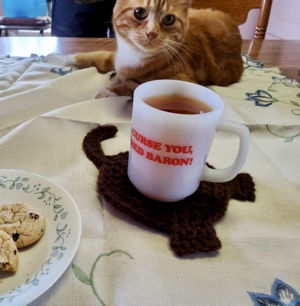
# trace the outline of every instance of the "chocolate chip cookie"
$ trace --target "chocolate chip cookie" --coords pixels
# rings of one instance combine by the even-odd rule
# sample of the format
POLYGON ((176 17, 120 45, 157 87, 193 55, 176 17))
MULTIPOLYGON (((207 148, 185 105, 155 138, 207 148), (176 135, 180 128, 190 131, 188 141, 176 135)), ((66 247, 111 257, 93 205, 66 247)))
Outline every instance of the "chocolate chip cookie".
POLYGON ((45 230, 45 218, 39 213, 31 209, 27 204, 23 203, 17 203, 13 204, 8 204, 0 205, 0 230, 4 231, 11 236, 16 245, 18 249, 29 245, 35 242, 40 239, 43 234, 45 230))
POLYGON ((16 272, 18 268, 19 258, 19 254, 15 243, 11 237, 11 236, 7 234, 7 233, 1 230, 0 231, 0 271, 7 272, 16 272))

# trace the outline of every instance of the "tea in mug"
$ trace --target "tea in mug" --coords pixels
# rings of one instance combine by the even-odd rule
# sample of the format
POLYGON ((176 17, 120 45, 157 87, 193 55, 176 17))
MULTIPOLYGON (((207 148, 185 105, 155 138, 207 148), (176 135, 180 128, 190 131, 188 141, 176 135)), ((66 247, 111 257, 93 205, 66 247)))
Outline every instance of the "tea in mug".
POLYGON ((153 107, 167 112, 179 114, 198 114, 205 113, 209 112, 213 110, 211 106, 202 101, 187 96, 183 96, 174 94, 175 95, 164 95, 154 96, 144 99, 145 103, 153 107))

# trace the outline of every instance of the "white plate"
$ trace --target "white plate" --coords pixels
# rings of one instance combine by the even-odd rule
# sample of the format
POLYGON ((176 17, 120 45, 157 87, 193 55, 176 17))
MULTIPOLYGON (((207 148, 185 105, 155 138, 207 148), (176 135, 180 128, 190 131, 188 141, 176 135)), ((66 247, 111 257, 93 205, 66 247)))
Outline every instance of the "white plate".
POLYGON ((55 283, 68 267, 76 252, 79 244, 81 233, 81 220, 79 211, 75 202, 67 191, 53 181, 39 175, 23 171, 15 170, 0 170, 0 204, 22 202, 26 203, 31 207, 41 213, 46 219, 46 229, 44 234, 38 242, 19 251, 19 266, 18 271, 14 274, 0 272, 0 306, 7 305, 25 305, 36 299, 55 283))

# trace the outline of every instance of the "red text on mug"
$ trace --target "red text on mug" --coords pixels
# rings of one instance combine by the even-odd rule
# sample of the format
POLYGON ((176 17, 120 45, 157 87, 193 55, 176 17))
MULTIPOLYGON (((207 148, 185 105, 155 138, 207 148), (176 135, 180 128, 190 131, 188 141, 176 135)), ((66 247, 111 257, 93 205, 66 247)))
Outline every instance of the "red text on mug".
POLYGON ((193 147, 189 145, 180 146, 180 145, 165 144, 151 139, 147 138, 139 133, 133 128, 132 131, 131 145, 132 149, 140 155, 151 161, 163 164, 174 166, 179 166, 192 165, 193 161, 193 157, 189 157, 193 154, 193 147), (184 157, 164 156, 163 153, 180 154, 185 154, 190 156, 188 157, 184 157), (159 151, 159 154, 154 153, 155 151, 159 151), (148 152, 147 148, 151 149, 148 152), (144 148, 140 145, 143 144, 144 148))

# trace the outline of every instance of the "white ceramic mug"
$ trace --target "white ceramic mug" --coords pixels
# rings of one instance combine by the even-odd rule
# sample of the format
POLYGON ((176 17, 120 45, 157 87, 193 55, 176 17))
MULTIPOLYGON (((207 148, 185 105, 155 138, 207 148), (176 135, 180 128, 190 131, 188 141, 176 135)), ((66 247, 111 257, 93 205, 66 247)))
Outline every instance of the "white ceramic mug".
POLYGON ((170 202, 181 200, 195 192, 199 186, 201 180, 213 182, 225 182, 234 178, 240 171, 247 157, 250 137, 248 128, 241 124, 221 119, 224 106, 222 98, 208 88, 192 83, 174 80, 157 80, 144 83, 138 86, 134 93, 131 134, 131 142, 128 166, 128 176, 133 185, 144 195, 157 201, 170 202), (239 148, 236 158, 230 167, 223 169, 212 169, 206 166, 206 160, 216 131, 224 131, 236 134, 239 138, 239 148), (169 95, 173 94, 185 97, 189 97, 203 102, 211 107, 211 111, 199 114, 180 114, 164 111, 149 105, 144 101, 154 96, 169 95))

